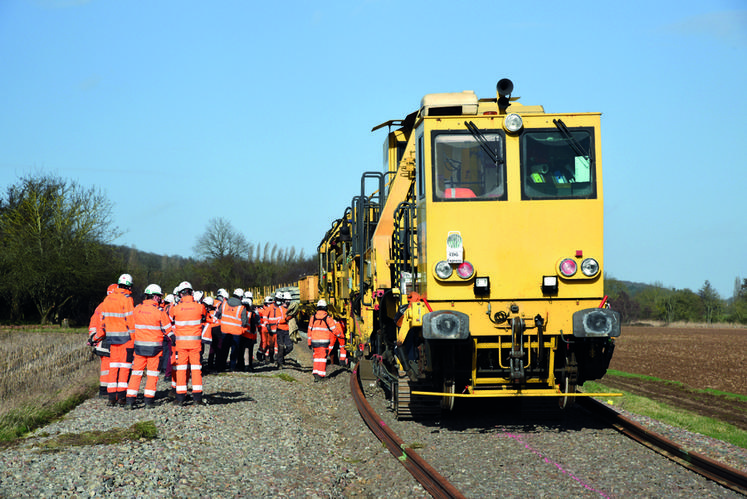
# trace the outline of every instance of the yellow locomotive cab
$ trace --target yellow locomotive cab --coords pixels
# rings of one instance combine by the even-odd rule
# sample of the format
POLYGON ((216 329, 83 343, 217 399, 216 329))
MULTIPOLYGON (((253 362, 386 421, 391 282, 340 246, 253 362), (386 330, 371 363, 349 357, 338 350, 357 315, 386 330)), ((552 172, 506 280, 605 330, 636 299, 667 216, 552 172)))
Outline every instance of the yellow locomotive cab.
POLYGON ((384 144, 385 169, 381 172, 364 172, 360 192, 320 243, 319 289, 346 326, 358 357, 370 361, 378 380, 391 392, 399 417, 409 417, 452 406, 457 397, 559 396, 564 403, 579 395, 574 387, 605 375, 620 329, 619 314, 603 306, 603 204, 600 113, 548 114, 542 106, 523 106, 510 96, 514 85, 506 79, 499 81, 496 98, 479 100, 472 91, 426 95, 417 111, 400 120, 391 120, 377 127, 390 129, 384 144))

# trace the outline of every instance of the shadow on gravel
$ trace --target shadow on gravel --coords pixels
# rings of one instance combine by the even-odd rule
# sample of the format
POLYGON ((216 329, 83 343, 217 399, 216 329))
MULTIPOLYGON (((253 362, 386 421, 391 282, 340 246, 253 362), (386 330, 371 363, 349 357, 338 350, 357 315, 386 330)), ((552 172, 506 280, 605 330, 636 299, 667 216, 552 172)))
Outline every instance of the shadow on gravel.
POLYGON ((347 368, 340 366, 328 366, 327 379, 333 379, 341 375, 350 374, 350 372, 347 368))
POLYGON ((216 392, 214 393, 204 395, 204 398, 208 405, 222 405, 243 402, 253 402, 256 400, 244 392, 216 392))
MULTIPOLYGON (((244 402, 252 402, 256 400, 246 393, 237 391, 233 392, 221 391, 223 392, 207 393, 203 394, 203 398, 208 405, 221 405, 244 402)), ((155 407, 171 405, 175 401, 168 390, 160 390, 156 392, 155 403, 155 407)), ((192 395, 190 392, 186 398, 186 406, 194 405, 192 395)), ((143 399, 141 394, 135 404, 135 408, 139 408, 143 407, 143 399)))
POLYGON ((418 420, 422 425, 433 428, 434 432, 444 430, 485 434, 491 434, 512 431, 524 433, 542 432, 551 429, 561 432, 575 432, 587 429, 604 429, 609 427, 606 423, 595 418, 582 408, 574 406, 562 411, 558 406, 558 400, 526 399, 467 399, 459 400, 452 413, 444 413, 438 418, 424 419, 418 420))
POLYGON ((303 366, 294 359, 286 359, 282 370, 278 368, 275 363, 270 363, 259 365, 255 365, 254 369, 251 373, 259 373, 263 374, 268 373, 277 373, 285 371, 295 371, 303 373, 307 373, 311 372, 312 368, 303 366))

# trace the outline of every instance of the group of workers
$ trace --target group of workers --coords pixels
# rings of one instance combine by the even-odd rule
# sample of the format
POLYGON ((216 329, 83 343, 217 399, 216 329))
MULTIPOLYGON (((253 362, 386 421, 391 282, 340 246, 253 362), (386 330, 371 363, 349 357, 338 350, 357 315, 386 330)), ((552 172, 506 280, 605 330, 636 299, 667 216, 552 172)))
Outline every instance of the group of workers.
MULTIPOLYGON (((134 409, 144 373, 147 381, 143 393, 146 408, 153 408, 158 377, 162 371, 172 387, 171 395, 176 405, 185 406, 190 378, 194 405, 204 405, 202 379, 204 354, 207 350, 206 371, 252 371, 254 367, 254 346, 259 343, 255 358, 282 370, 300 337, 296 319, 298 305, 287 291, 265 297, 262 305, 254 306, 252 292, 237 288, 231 296, 224 288, 219 289, 214 298, 194 289, 188 281, 181 282, 171 294, 164 295, 159 284, 150 284, 145 288, 142 302, 135 307, 132 295, 132 276, 123 273, 115 284, 110 285, 105 298, 95 311, 90 321, 88 343, 101 359, 100 396, 108 399, 108 405, 134 409)), ((347 365, 344 326, 328 315, 326 301, 320 300, 308 328, 308 345, 313 351, 314 364, 313 375, 315 382, 325 378, 328 358, 336 346, 340 364, 347 365)))

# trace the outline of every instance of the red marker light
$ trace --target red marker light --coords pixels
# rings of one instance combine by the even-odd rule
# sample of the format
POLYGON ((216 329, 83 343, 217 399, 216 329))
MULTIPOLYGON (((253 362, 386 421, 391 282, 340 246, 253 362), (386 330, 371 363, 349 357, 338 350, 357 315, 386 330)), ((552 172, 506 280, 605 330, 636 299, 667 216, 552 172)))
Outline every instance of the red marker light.
POLYGON ((562 275, 566 277, 571 277, 576 273, 577 269, 577 265, 575 261, 569 258, 566 258, 560 262, 559 269, 562 275))
POLYGON ((459 277, 463 279, 467 279, 471 277, 474 273, 474 268, 470 262, 466 261, 458 265, 457 269, 457 273, 459 277))

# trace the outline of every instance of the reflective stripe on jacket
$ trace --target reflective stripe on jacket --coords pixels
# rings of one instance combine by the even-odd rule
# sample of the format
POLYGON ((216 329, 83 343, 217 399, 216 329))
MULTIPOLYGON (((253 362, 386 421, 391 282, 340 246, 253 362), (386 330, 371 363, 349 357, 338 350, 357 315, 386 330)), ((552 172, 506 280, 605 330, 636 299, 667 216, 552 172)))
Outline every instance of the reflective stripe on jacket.
POLYGON ((336 328, 336 323, 326 311, 320 310, 315 313, 309 321, 307 333, 308 337, 308 345, 314 348, 329 346, 331 336, 334 332, 336 328))
POLYGON ((277 305, 273 303, 268 306, 267 316, 267 320, 268 328, 270 332, 275 332, 279 329, 288 330, 287 320, 286 322, 285 308, 281 306, 277 305))
POLYGON ((123 288, 117 288, 105 298, 101 305, 101 327, 94 337, 94 341, 101 339, 105 336, 109 343, 115 345, 122 345, 129 344, 131 347, 131 334, 134 330, 134 323, 132 314, 134 309, 132 300, 127 290, 123 288))
POLYGON ((247 323, 246 321, 247 315, 246 309, 237 298, 230 298, 221 305, 219 321, 220 320, 221 333, 225 334, 229 334, 238 336, 242 335, 243 331, 247 323))
POLYGON ((175 347, 177 350, 186 349, 201 349, 201 336, 203 326, 207 312, 203 304, 195 302, 191 295, 184 295, 179 303, 172 307, 169 314, 173 321, 174 325, 174 333, 176 337, 176 343, 175 347))
POLYGON ((163 311, 159 309, 155 301, 150 299, 145 301, 134 309, 133 317, 135 324, 135 330, 132 336, 134 343, 135 354, 148 357, 157 355, 162 351, 163 341, 172 331, 172 326, 169 316, 163 311))

